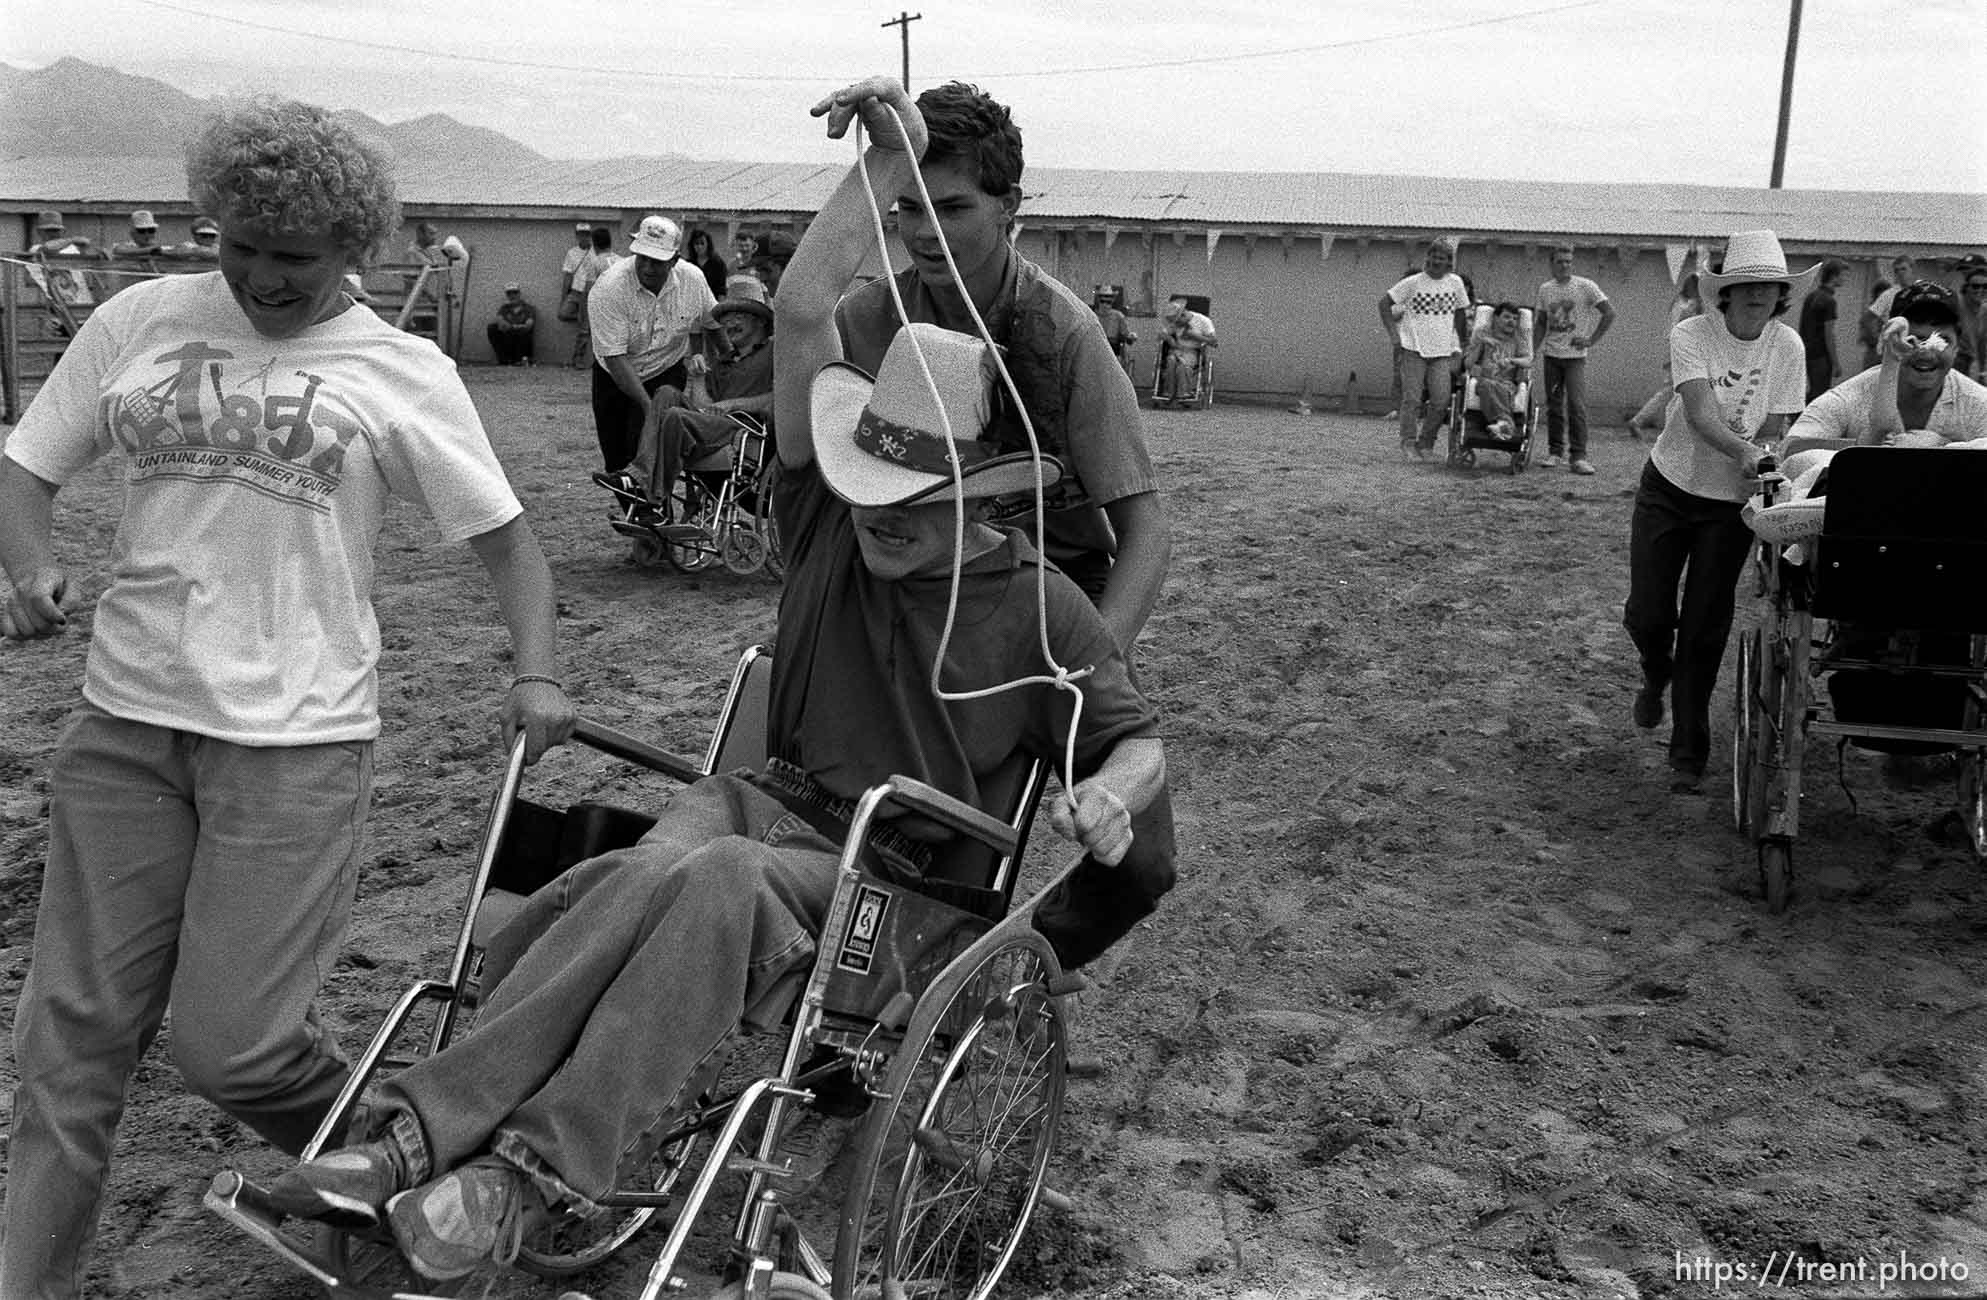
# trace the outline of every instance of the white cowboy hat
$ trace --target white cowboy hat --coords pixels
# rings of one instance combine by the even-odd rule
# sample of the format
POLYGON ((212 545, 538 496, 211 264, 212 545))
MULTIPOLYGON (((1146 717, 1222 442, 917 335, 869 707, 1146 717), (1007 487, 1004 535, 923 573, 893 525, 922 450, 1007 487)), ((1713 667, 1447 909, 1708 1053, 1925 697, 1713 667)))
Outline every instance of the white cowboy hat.
POLYGON ((979 441, 988 426, 993 361, 982 339, 915 322, 897 331, 874 380, 859 368, 844 362, 829 363, 817 373, 811 389, 812 442, 826 487, 851 505, 873 507, 947 501, 955 499, 954 460, 959 466, 959 495, 972 499, 1026 492, 1058 482, 1062 472, 1058 461, 1025 453, 998 454, 992 443, 979 441))
POLYGON ((1757 283, 1784 283, 1790 286, 1789 301, 1796 304, 1813 289, 1822 268, 1820 262, 1798 274, 1790 273, 1784 253, 1775 233, 1769 229, 1735 233, 1727 242, 1719 272, 1703 271, 1699 277, 1700 300, 1714 305, 1721 289, 1738 285, 1757 283))

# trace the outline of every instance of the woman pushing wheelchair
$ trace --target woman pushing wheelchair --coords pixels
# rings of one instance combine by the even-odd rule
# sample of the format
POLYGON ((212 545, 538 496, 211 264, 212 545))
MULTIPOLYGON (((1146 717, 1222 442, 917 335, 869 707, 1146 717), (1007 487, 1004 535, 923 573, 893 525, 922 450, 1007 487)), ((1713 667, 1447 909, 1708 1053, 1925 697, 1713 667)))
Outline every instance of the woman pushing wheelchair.
MULTIPOLYGON (((1154 710, 1131 681, 1117 643, 1083 593, 1040 557, 1030 538, 986 522, 989 498, 1053 485, 1062 471, 1053 459, 996 452, 976 440, 988 417, 994 356, 980 339, 921 324, 899 331, 874 378, 842 363, 833 310, 871 238, 868 189, 893 195, 925 147, 922 118, 897 83, 877 78, 850 86, 814 108, 838 139, 859 115, 873 142, 809 228, 784 278, 777 311, 776 430, 784 472, 776 504, 791 557, 771 686, 766 767, 704 779, 676 796, 638 846, 584 861, 535 895, 492 941, 486 1003, 474 1030, 453 1046, 392 1076, 376 1093, 372 1139, 294 1168, 270 1186, 270 1200, 287 1213, 358 1227, 385 1221, 417 1273, 441 1281, 511 1257, 534 1224, 596 1204, 739 1025, 776 1016, 781 994, 811 961, 848 828, 841 811, 887 774, 903 773, 976 805, 1037 756, 1059 764, 1072 751, 1076 778, 1051 821, 1104 863, 1118 863, 1131 843, 1131 818, 1163 790, 1164 757, 1154 710), (1080 678, 1081 700, 1050 682, 978 694, 1047 671, 1047 653, 1080 678)), ((948 835, 929 822, 898 818, 862 848, 867 868, 892 880, 916 880, 948 835)))

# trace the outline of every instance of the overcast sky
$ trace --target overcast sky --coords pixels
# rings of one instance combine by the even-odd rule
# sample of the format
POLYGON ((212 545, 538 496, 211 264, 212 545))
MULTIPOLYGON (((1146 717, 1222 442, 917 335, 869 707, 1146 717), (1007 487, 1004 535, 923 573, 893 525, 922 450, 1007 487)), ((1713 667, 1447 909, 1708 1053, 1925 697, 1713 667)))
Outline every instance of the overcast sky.
MULTIPOLYGON (((913 88, 956 77, 976 81, 1013 107, 1034 166, 1360 172, 1765 186, 1769 178, 1790 0, 902 0, 732 0, 421 0, 62 0, 30 20, 17 10, 0 24, 0 60, 35 68, 68 55, 165 80, 195 95, 269 89, 395 121, 435 111, 503 131, 552 158, 671 152, 707 158, 815 162, 851 156, 820 138, 805 105, 856 74, 899 69, 899 28, 881 24, 908 9, 913 88)), ((1987 192, 1987 0, 1805 0, 1785 181, 1787 187, 1987 192)))

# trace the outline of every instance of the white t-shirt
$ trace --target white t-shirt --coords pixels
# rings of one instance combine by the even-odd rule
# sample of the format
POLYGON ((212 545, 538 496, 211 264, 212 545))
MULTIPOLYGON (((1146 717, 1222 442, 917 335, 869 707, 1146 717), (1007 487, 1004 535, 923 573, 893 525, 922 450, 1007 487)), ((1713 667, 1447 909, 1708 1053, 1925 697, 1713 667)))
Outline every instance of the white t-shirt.
POLYGON ((123 452, 125 494, 107 588, 97 605, 84 686, 86 699, 116 716, 251 745, 289 745, 370 739, 379 732, 375 676, 380 636, 370 600, 374 545, 389 494, 423 505, 450 542, 485 534, 522 513, 451 362, 430 342, 394 328, 357 305, 291 339, 269 340, 253 332, 216 271, 136 283, 99 308, 81 328, 6 444, 6 457, 58 487, 107 451, 123 452))
POLYGON ((591 247, 581 247, 576 245, 566 250, 562 266, 562 276, 571 276, 577 271, 581 263, 588 255, 591 247))
POLYGON ((588 293, 588 314, 595 358, 626 356, 640 378, 647 380, 687 356, 690 332, 702 330, 717 302, 702 271, 684 259, 676 261, 659 294, 649 292, 638 282, 636 257, 628 255, 601 272, 588 293))
POLYGON ((1460 277, 1453 274, 1435 280, 1424 271, 1402 279, 1389 289, 1388 296, 1406 309, 1396 323, 1402 345, 1424 357, 1449 357, 1462 347, 1455 327, 1455 312, 1469 308, 1467 291, 1460 277))
MULTIPOLYGON (((1792 435, 1858 439, 1869 432, 1871 397, 1882 371, 1876 366, 1856 374, 1812 401, 1788 431, 1792 435)), ((1987 437, 1987 388, 1953 370, 1947 374, 1940 396, 1923 426, 1953 442, 1987 437)))
MULTIPOLYGON (((1677 388, 1694 378, 1709 381, 1720 415, 1747 438, 1755 440, 1769 415, 1794 415, 1802 410, 1805 393, 1805 350, 1798 333, 1778 319, 1769 321, 1756 341, 1737 340, 1726 328, 1724 314, 1715 308, 1676 324, 1670 335, 1672 381, 1677 388)), ((1689 426, 1682 396, 1673 394, 1667 407, 1664 427, 1651 453, 1651 462, 1678 489, 1706 499, 1744 502, 1752 489, 1736 461, 1704 441, 1689 426)))
POLYGON ((1594 328, 1598 323, 1600 305, 1608 301, 1597 283, 1585 277, 1574 275, 1564 285, 1555 280, 1544 281, 1539 288, 1535 307, 1545 327, 1542 355, 1559 359, 1581 359, 1587 356, 1587 348, 1574 346, 1571 340, 1576 334, 1591 338, 1594 328))

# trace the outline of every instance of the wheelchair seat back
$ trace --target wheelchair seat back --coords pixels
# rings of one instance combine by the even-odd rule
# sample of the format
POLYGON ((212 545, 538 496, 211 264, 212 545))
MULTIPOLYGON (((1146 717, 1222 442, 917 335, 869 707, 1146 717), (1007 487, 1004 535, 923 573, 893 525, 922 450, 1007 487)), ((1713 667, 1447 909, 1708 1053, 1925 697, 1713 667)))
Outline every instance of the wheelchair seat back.
POLYGON ((1979 596, 1987 587, 1987 454, 1972 450, 1859 448, 1840 451, 1829 465, 1823 530, 1817 548, 1812 607, 1814 614, 1836 620, 1952 632, 1987 632, 1987 604, 1979 596))

